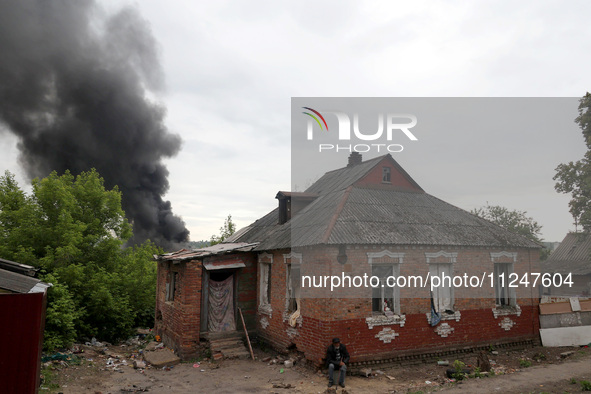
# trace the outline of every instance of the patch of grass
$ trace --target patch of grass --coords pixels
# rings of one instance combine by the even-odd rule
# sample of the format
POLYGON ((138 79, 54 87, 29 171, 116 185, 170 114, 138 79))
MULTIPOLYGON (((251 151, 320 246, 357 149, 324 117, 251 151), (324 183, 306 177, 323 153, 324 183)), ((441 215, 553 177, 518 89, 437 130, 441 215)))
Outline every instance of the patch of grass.
POLYGON ((540 352, 537 353, 532 356, 532 357, 534 360, 540 362, 538 361, 546 360, 546 355, 544 353, 540 352))
POLYGON ((573 385, 577 384, 577 381, 574 377, 570 379, 570 384, 574 384, 573 385))
POLYGON ((55 373, 51 368, 52 367, 46 367, 41 370, 41 386, 46 388, 50 390, 55 390, 59 388, 60 387, 58 383, 56 381, 57 377, 55 373))
POLYGON ((531 367, 532 364, 531 361, 523 359, 520 359, 520 363, 519 361, 520 367, 525 368, 531 367))
POLYGON ((581 386, 581 390, 584 391, 591 391, 591 382, 585 380, 581 380, 583 381, 580 381, 581 386))
POLYGON ((476 367, 473 374, 470 375, 471 378, 479 378, 486 377, 489 375, 482 373, 480 367, 476 367))

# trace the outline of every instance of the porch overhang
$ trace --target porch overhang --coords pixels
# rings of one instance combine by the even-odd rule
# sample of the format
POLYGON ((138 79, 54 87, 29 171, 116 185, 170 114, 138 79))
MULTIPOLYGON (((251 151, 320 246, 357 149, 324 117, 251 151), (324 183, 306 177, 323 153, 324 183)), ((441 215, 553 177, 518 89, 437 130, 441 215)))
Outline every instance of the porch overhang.
POLYGON ((215 270, 230 269, 244 268, 247 266, 241 260, 235 259, 220 261, 212 262, 204 262, 203 265, 204 268, 209 271, 215 270))

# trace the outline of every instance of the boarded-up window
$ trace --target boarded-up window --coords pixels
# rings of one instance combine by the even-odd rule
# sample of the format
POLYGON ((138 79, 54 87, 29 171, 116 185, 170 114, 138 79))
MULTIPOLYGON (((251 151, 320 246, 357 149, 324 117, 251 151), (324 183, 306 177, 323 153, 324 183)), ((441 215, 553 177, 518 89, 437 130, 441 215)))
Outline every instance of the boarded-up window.
POLYGON ((167 279, 166 288, 166 301, 174 301, 177 286, 178 276, 178 272, 170 272, 168 275, 167 279))

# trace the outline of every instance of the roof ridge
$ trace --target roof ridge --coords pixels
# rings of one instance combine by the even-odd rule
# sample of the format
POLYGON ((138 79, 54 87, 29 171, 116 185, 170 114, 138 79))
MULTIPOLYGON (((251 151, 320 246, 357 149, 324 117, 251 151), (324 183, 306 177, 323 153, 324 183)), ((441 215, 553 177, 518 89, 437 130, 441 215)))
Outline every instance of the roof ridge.
MULTIPOLYGON (((380 160, 388 156, 392 157, 391 156, 390 154, 385 154, 385 155, 374 157, 376 158, 369 159, 360 163, 356 165, 365 165, 375 160, 380 160)), ((323 176, 329 174, 340 171, 353 168, 347 165, 348 166, 346 166, 329 171, 325 172, 323 176)))

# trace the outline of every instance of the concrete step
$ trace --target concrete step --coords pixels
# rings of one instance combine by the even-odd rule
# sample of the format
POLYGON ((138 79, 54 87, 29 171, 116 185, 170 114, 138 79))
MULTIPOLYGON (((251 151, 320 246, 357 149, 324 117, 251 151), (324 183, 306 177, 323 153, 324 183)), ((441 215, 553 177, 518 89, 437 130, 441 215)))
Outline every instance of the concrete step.
POLYGON ((243 342, 241 340, 240 342, 236 342, 221 344, 216 344, 214 343, 210 344, 210 348, 212 352, 215 352, 229 349, 238 348, 243 348, 244 346, 243 342))
POLYGON ((245 348, 243 349, 234 349, 226 350, 222 351, 222 355, 226 358, 231 358, 246 359, 250 358, 250 354, 249 351, 245 348))
POLYGON ((242 335, 235 331, 232 332, 210 333, 209 338, 209 344, 212 355, 221 354, 223 358, 238 358, 245 359, 250 357, 250 353, 245 346, 242 335))
POLYGON ((245 335, 241 332, 237 331, 225 331, 221 332, 213 332, 207 333, 207 339, 210 341, 223 339, 234 338, 243 338, 244 336, 245 335))

